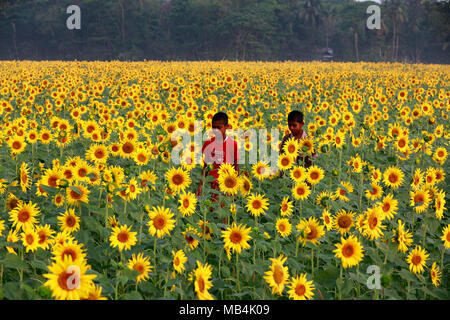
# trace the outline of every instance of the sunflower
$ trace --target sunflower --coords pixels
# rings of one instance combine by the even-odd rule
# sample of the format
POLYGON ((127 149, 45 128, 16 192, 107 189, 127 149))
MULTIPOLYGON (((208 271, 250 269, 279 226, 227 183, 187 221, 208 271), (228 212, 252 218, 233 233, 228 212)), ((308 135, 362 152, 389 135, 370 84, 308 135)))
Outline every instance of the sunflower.
POLYGON ((176 272, 181 273, 185 270, 185 266, 184 265, 187 261, 188 260, 186 256, 183 251, 184 250, 179 250, 176 252, 175 253, 172 249, 173 260, 172 263, 174 268, 176 272))
POLYGON ((5 229, 5 225, 3 220, 0 220, 0 237, 5 229))
POLYGON ((199 236, 200 238, 204 238, 207 240, 211 240, 211 235, 213 232, 207 221, 205 222, 201 220, 200 219, 198 223, 199 229, 199 236))
POLYGON ((322 215, 321 219, 322 219, 327 230, 329 230, 333 229, 333 219, 330 213, 327 209, 324 209, 322 213, 322 215))
MULTIPOLYGON (((136 163, 136 164, 141 166, 146 165, 149 161, 151 157, 149 152, 145 149, 143 148, 141 148, 136 151, 134 156, 133 158, 136 163)), ((184 161, 183 163, 185 163, 184 161)))
POLYGON ((303 218, 297 225, 296 228, 300 235, 299 236, 298 241, 302 242, 303 246, 305 246, 307 242, 311 242, 313 244, 317 244, 320 242, 318 241, 325 233, 324 226, 320 225, 318 220, 314 217, 311 217, 307 220, 303 218))
POLYGON ((9 213, 10 217, 9 221, 13 221, 13 227, 17 226, 18 229, 30 228, 34 228, 34 224, 38 222, 36 218, 39 215, 40 211, 36 204, 30 202, 27 204, 20 201, 15 208, 9 213))
POLYGON ((137 232, 131 232, 131 227, 132 226, 128 227, 125 225, 121 225, 123 226, 113 228, 111 236, 109 238, 111 247, 118 247, 121 252, 123 249, 127 250, 131 249, 131 246, 135 245, 137 240, 136 237, 137 232))
POLYGON ((148 214, 151 220, 147 224, 149 227, 149 232, 152 236, 156 236, 159 238, 161 238, 170 233, 170 232, 175 226, 175 220, 172 219, 174 215, 171 210, 172 209, 157 206, 152 208, 152 210, 148 212, 148 214))
POLYGON ((148 191, 149 189, 149 184, 150 184, 154 185, 158 177, 156 176, 152 170, 148 170, 143 172, 139 175, 139 179, 141 180, 140 184, 143 189, 143 191, 148 191))
POLYGON ((176 193, 182 191, 190 185, 191 181, 190 176, 189 178, 189 173, 185 171, 181 168, 172 168, 166 172, 166 178, 169 184, 169 188, 176 193))
MULTIPOLYGON (((10 230, 6 238, 7 243, 8 242, 15 243, 19 241, 18 231, 16 228, 15 230, 11 229, 10 230)), ((15 251, 15 247, 9 247, 7 246, 6 248, 9 253, 17 255, 17 254, 15 251)))
POLYGON ((25 227, 24 226, 22 234, 21 232, 21 238, 23 245, 26 249, 26 252, 30 251, 35 252, 39 247, 39 236, 35 229, 31 227, 25 227))
POLYGON ((450 249, 450 224, 443 228, 442 234, 443 232, 441 239, 443 242, 444 247, 448 249, 449 247, 450 249))
POLYGON ((267 163, 259 161, 259 162, 256 163, 252 165, 252 175, 260 181, 262 181, 269 176, 269 167, 267 163))
POLYGON ((246 228, 246 225, 240 225, 242 224, 237 225, 233 221, 233 224, 225 230, 222 231, 221 237, 224 238, 224 248, 240 254, 242 250, 250 248, 248 241, 252 239, 249 235, 251 231, 251 227, 246 228))
POLYGON ((240 189, 242 181, 238 176, 237 172, 234 170, 230 171, 224 171, 223 174, 219 174, 218 180, 219 188, 221 191, 228 195, 236 195, 240 189))
POLYGON ((404 153, 409 150, 409 140, 407 135, 399 135, 396 140, 394 144, 394 145, 398 151, 404 153))
POLYGON ((293 206, 292 201, 289 201, 289 197, 283 197, 283 200, 280 206, 280 213, 282 217, 290 217, 292 214, 293 210, 293 206))
POLYGON ((365 193, 366 198, 372 201, 376 200, 382 196, 383 192, 383 190, 381 186, 376 183, 372 183, 371 185, 371 189, 366 190, 365 193))
POLYGON ((120 226, 120 224, 117 220, 115 216, 114 215, 110 217, 108 217, 108 222, 107 226, 111 228, 113 228, 119 226, 120 226))
POLYGON ((186 246, 187 246, 192 250, 193 250, 198 247, 199 242, 196 238, 198 237, 198 233, 197 230, 190 226, 189 225, 183 233, 182 231, 182 234, 186 242, 186 246))
POLYGON ((445 197, 446 193, 442 190, 441 190, 436 194, 435 203, 435 212, 437 219, 441 220, 443 217, 443 211, 448 209, 445 208, 445 202, 446 204, 445 197))
POLYGON ((298 140, 293 137, 289 139, 288 139, 283 146, 282 152, 288 155, 290 155, 295 159, 297 156, 299 152, 300 148, 298 140))
POLYGON ((298 183, 304 181, 307 177, 306 173, 306 169, 302 166, 293 166, 291 170, 290 171, 290 176, 292 180, 296 183, 298 183))
POLYGON ((127 266, 129 269, 138 271, 139 273, 136 278, 137 283, 142 282, 140 281, 145 281, 150 278, 149 277, 148 273, 151 272, 153 267, 151 266, 149 261, 149 257, 144 257, 143 253, 139 253, 138 255, 132 254, 132 258, 128 260, 127 266))
POLYGON ((295 184, 291 191, 293 195, 296 200, 305 200, 310 195, 311 191, 308 185, 304 182, 300 182, 295 184))
POLYGON ((272 294, 282 295, 285 286, 288 281, 289 277, 288 267, 283 265, 286 261, 288 259, 281 254, 278 258, 270 258, 272 264, 269 270, 265 272, 264 278, 271 288, 272 290, 272 294))
POLYGON ((84 185, 76 183, 73 186, 69 186, 66 190, 66 197, 69 204, 72 205, 78 206, 82 203, 80 202, 87 203, 89 202, 88 194, 89 196, 90 192, 84 185))
POLYGON ((439 183, 444 181, 445 179, 445 173, 443 169, 444 168, 435 168, 436 183, 439 183))
POLYGON ((279 169, 282 170, 288 170, 292 167, 294 162, 294 158, 289 154, 283 154, 279 156, 278 165, 279 169))
POLYGON ((283 238, 288 236, 291 234, 292 230, 292 226, 288 219, 286 218, 278 218, 276 221, 276 229, 277 231, 283 238))
POLYGON ((403 182, 404 173, 399 169, 395 167, 388 167, 383 174, 383 181, 385 185, 392 188, 393 189, 397 189, 403 182))
POLYGON ((240 186, 240 191, 243 197, 246 197, 250 192, 252 188, 252 183, 250 179, 244 175, 241 175, 240 177, 240 181, 241 180, 239 184, 240 186))
POLYGON ((187 216, 191 216, 195 211, 196 206, 197 202, 197 199, 194 194, 189 192, 188 194, 184 193, 180 194, 178 202, 179 202, 179 206, 178 209, 182 214, 183 217, 187 216))
POLYGON ((329 202, 331 198, 332 200, 332 195, 331 193, 327 191, 323 191, 317 196, 316 200, 316 204, 324 208, 326 208, 329 206, 329 202))
POLYGON ((4 179, 0 179, 0 194, 4 194, 6 190, 8 181, 4 179))
POLYGON ((97 277, 94 275, 86 274, 88 267, 85 261, 73 262, 70 257, 68 259, 62 260, 57 260, 50 265, 48 268, 51 273, 42 275, 49 280, 43 284, 52 290, 52 296, 59 300, 77 300, 88 297, 90 289, 94 286, 93 279, 97 277))
POLYGON ((89 293, 87 297, 83 298, 80 298, 80 300, 107 300, 107 298, 102 296, 102 287, 96 285, 92 285, 90 289, 89 288, 89 293))
POLYGON ((345 234, 349 232, 352 226, 354 226, 354 215, 356 214, 351 211, 348 211, 348 212, 342 209, 342 210, 337 213, 333 218, 333 225, 334 229, 338 230, 341 234, 345 234))
POLYGON ((336 134, 333 139, 333 145, 338 149, 342 148, 345 143, 345 134, 340 132, 336 134))
POLYGON ((411 188, 415 191, 421 188, 424 182, 424 178, 423 173, 422 173, 420 168, 416 168, 415 172, 412 179, 411 188))
POLYGON ((388 194, 390 195, 385 196, 380 204, 380 207, 384 215, 383 219, 386 218, 389 220, 393 218, 397 213, 398 205, 398 200, 397 200, 393 198, 393 194, 388 194))
POLYGON ((373 168, 370 173, 370 178, 372 183, 378 183, 381 179, 382 175, 380 169, 376 168, 373 168))
POLYGON ((420 189, 416 191, 410 191, 410 205, 417 213, 421 213, 427 209, 429 205, 430 201, 428 192, 424 190, 420 189))
POLYGON ((13 156, 14 157, 24 151, 27 144, 22 136, 14 135, 16 136, 14 136, 8 140, 8 144, 11 149, 11 152, 13 156))
POLYGON ((425 181, 426 185, 428 185, 433 186, 436 182, 436 178, 435 169, 431 167, 427 169, 425 173, 425 181))
POLYGON ((412 244, 413 241, 411 232, 407 229, 407 230, 404 229, 404 225, 400 219, 398 221, 398 228, 393 230, 394 236, 392 239, 393 242, 397 243, 398 247, 398 251, 404 253, 408 251, 408 247, 412 244))
POLYGON ((353 187, 351 183, 349 182, 341 182, 334 194, 333 196, 333 200, 339 199, 339 200, 348 202, 350 200, 349 199, 346 195, 353 192, 353 187))
POLYGON ((419 246, 416 246, 409 254, 406 259, 406 261, 409 265, 409 267, 410 271, 416 274, 419 274, 423 272, 426 265, 426 260, 428 260, 429 254, 427 254, 425 249, 423 249, 419 246))
POLYGON ((95 143, 97 144, 92 144, 86 152, 86 159, 91 161, 95 163, 105 164, 107 161, 109 156, 109 152, 107 147, 105 145, 99 144, 95 143))
POLYGON ((441 273, 439 268, 436 263, 437 262, 433 262, 432 266, 430 270, 430 277, 434 286, 437 287, 440 285, 441 277, 441 273))
POLYGON ((65 260, 70 258, 74 263, 81 262, 85 260, 86 256, 85 249, 83 249, 83 244, 78 244, 77 240, 69 239, 63 243, 55 243, 52 249, 53 259, 58 260, 65 260))
POLYGON ((28 188, 29 189, 30 189, 30 185, 29 170, 27 163, 23 162, 20 168, 20 185, 23 192, 26 193, 28 188))
POLYGON ((80 227, 80 219, 75 213, 74 209, 70 208, 64 213, 60 215, 57 219, 58 219, 61 230, 62 231, 70 233, 77 231, 80 227))
POLYGON ((210 280, 212 273, 212 267, 206 263, 203 265, 197 260, 197 267, 194 272, 195 277, 194 288, 199 300, 212 300, 214 299, 208 291, 212 287, 212 283, 210 280))
POLYGON ((334 245, 338 248, 333 251, 336 257, 341 259, 344 268, 351 267, 358 265, 361 260, 362 262, 363 256, 363 248, 355 236, 351 235, 347 239, 341 238, 341 243, 336 244, 334 245))
POLYGON ((53 188, 58 188, 61 180, 64 177, 63 174, 59 168, 55 168, 51 169, 47 169, 41 179, 42 184, 45 185, 49 186, 53 188))
POLYGON ((65 202, 65 198, 63 194, 59 193, 57 194, 53 197, 53 201, 52 201, 55 205, 55 206, 59 208, 59 207, 63 206, 65 202))
POLYGON ((324 177, 324 173, 323 169, 318 167, 314 165, 313 165, 309 167, 307 172, 306 173, 306 178, 310 184, 315 185, 319 183, 323 178, 324 177))
POLYGON ((51 241, 50 237, 51 238, 55 232, 55 231, 51 229, 50 225, 45 224, 47 225, 41 226, 37 226, 36 228, 36 232, 38 235, 39 239, 38 241, 39 247, 43 249, 43 250, 47 250, 49 248, 51 241))
POLYGON ((251 194, 247 199, 247 204, 246 206, 248 211, 249 211, 252 216, 258 217, 262 214, 265 214, 265 210, 269 209, 268 208, 268 199, 264 198, 264 195, 258 194, 251 194))
POLYGON ((142 189, 140 188, 138 183, 136 179, 133 176, 128 183, 127 185, 126 192, 128 198, 133 200, 136 199, 139 194, 142 193, 142 189))
POLYGON ((444 165, 445 162, 448 156, 448 152, 447 152, 446 148, 442 147, 437 147, 439 148, 436 148, 435 152, 433 155, 432 159, 436 162, 442 165, 444 165))
POLYGON ((137 148, 135 140, 128 139, 124 139, 121 143, 119 149, 119 154, 122 158, 126 158, 130 159, 133 158, 137 148))
POLYGON ((386 228, 381 224, 385 216, 379 206, 376 206, 372 208, 368 208, 365 214, 365 221, 363 227, 363 235, 367 236, 371 240, 380 238, 383 234, 382 230, 386 228))
POLYGON ((289 285, 289 289, 291 289, 286 292, 288 293, 290 298, 294 300, 311 300, 314 295, 313 290, 315 290, 315 285, 314 287, 313 281, 308 281, 306 278, 306 274, 302 272, 299 276, 293 277, 292 277, 289 285))

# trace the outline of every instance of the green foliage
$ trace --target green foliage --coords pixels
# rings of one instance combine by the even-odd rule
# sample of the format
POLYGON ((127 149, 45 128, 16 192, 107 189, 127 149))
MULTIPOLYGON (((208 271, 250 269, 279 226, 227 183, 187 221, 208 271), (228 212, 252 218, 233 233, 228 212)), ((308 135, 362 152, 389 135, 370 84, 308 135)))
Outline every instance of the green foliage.
POLYGON ((359 3, 337 0, 264 0, 260 1, 152 0, 127 1, 107 0, 87 0, 79 4, 82 12, 81 30, 68 30, 66 26, 66 8, 73 3, 68 0, 58 1, 30 0, 16 1, 8 0, 1 3, 0 14, 0 59, 63 59, 96 60, 116 59, 123 60, 224 60, 300 60, 321 59, 316 50, 327 46, 334 49, 334 60, 346 61, 351 60, 378 61, 449 62, 450 29, 449 24, 450 2, 410 0, 391 0, 382 5, 381 30, 368 30, 365 25, 368 16, 366 10, 370 2, 359 3))

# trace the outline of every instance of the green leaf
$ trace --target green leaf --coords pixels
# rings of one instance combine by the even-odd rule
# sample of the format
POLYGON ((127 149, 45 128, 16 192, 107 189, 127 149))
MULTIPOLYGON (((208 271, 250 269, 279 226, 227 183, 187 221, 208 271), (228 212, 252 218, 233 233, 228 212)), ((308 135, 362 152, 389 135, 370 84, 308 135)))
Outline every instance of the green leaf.
POLYGON ((83 194, 81 190, 77 187, 71 186, 69 186, 70 189, 76 193, 81 196, 83 194))
POLYGON ((319 283, 325 287, 333 287, 336 283, 336 279, 338 278, 339 274, 338 269, 335 267, 328 267, 327 269, 317 272, 314 276, 314 281, 319 283))
POLYGON ((144 300, 140 293, 136 291, 131 291, 133 292, 130 292, 126 294, 125 293, 124 299, 127 300, 144 300))
POLYGON ((128 280, 136 280, 136 277, 141 273, 138 271, 133 269, 125 268, 123 274, 124 277, 128 280))
POLYGON ((47 266, 43 261, 37 260, 32 260, 31 262, 30 260, 30 265, 36 269, 45 270, 43 271, 48 271, 48 267, 47 266))
POLYGON ((5 267, 10 268, 16 269, 24 271, 28 271, 29 269, 29 265, 19 257, 16 255, 8 253, 3 260, 0 261, 0 264, 3 264, 5 267))

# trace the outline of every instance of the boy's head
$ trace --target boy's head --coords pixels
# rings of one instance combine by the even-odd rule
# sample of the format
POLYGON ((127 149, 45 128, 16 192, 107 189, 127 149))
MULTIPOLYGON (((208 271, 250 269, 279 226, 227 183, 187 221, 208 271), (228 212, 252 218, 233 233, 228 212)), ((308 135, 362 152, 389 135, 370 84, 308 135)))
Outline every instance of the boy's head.
POLYGON ((295 111, 291 111, 288 115, 288 125, 289 129, 294 136, 298 136, 300 133, 304 124, 303 119, 303 114, 301 111, 293 110, 295 111))
POLYGON ((226 128, 227 130, 229 127, 228 121, 228 117, 226 113, 222 112, 218 112, 213 116, 212 121, 212 128, 214 131, 217 130, 221 133, 223 138, 225 137, 226 128))

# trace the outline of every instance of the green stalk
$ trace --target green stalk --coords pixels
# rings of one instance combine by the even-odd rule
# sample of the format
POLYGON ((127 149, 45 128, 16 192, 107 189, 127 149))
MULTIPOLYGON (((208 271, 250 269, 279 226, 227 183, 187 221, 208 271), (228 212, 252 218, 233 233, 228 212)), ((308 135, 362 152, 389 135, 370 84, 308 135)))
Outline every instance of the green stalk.
POLYGON ((237 278, 237 282, 238 292, 240 292, 240 287, 239 272, 239 255, 240 254, 236 253, 236 266, 237 278))

